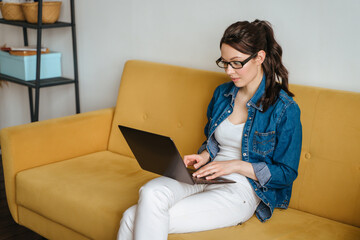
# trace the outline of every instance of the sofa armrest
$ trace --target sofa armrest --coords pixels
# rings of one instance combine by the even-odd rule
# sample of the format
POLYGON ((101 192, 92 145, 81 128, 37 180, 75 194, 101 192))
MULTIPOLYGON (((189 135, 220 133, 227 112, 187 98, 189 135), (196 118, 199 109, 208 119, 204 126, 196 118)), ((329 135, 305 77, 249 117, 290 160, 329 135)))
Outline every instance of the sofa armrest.
POLYGON ((113 108, 101 110, 48 120, 1 129, 0 134, 3 166, 7 200, 11 213, 15 221, 18 222, 17 209, 15 199, 15 178, 17 173, 24 170, 47 164, 69 159, 98 151, 102 151, 107 149, 112 121, 114 112, 113 108))

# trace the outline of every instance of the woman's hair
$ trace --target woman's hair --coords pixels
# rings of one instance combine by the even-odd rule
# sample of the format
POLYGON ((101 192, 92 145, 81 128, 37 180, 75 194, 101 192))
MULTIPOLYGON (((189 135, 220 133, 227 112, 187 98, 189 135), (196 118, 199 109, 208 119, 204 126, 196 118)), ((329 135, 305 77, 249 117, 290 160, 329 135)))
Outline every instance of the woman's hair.
POLYGON ((288 90, 288 72, 282 63, 282 48, 276 41, 274 37, 274 33, 270 23, 266 21, 256 20, 254 22, 242 21, 237 22, 229 26, 225 31, 220 43, 220 49, 222 44, 226 44, 243 53, 251 55, 262 50, 266 52, 266 56, 262 65, 266 78, 265 93, 257 104, 262 104, 264 112, 266 111, 270 105, 274 104, 278 97, 281 89, 283 89, 290 97, 295 95, 288 90))

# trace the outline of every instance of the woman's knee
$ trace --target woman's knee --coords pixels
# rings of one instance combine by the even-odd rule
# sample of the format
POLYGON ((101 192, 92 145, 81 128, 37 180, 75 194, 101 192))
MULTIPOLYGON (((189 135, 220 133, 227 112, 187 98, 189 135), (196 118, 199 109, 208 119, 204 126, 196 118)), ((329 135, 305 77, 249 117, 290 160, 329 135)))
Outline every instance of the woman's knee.
POLYGON ((133 225, 135 217, 137 205, 133 205, 133 206, 129 208, 124 212, 121 220, 121 224, 126 224, 127 227, 131 229, 133 228, 133 225))
POLYGON ((156 180, 158 179, 154 179, 146 184, 140 188, 139 193, 139 203, 144 202, 149 202, 157 204, 164 204, 168 205, 172 200, 174 198, 173 193, 169 188, 169 187, 163 184, 161 183, 163 182, 156 180))
POLYGON ((144 186, 140 188, 139 195, 140 193, 140 198, 144 199, 155 200, 159 200, 163 201, 170 197, 171 195, 171 191, 165 186, 160 186, 144 185, 144 186))
POLYGON ((120 227, 118 233, 117 240, 128 240, 133 239, 134 225, 135 215, 137 207, 137 205, 134 205, 126 210, 123 214, 122 218, 120 222, 120 227))

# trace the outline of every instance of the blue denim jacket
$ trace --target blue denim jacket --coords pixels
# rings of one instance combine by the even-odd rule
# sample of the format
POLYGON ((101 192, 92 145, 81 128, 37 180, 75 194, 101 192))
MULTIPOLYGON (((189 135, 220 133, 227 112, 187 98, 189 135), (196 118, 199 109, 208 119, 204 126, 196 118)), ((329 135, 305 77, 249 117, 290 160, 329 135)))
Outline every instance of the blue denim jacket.
MULTIPOLYGON (((248 113, 248 117, 244 127, 242 139, 242 160, 251 163, 258 181, 248 178, 251 185, 261 201, 256 210, 256 215, 260 221, 264 222, 269 219, 272 215, 274 208, 287 208, 290 200, 293 181, 297 178, 302 141, 302 128, 300 120, 300 110, 295 101, 282 90, 276 102, 264 112, 262 106, 255 105, 265 92, 265 75, 261 83, 253 97, 247 102, 248 113)), ((214 132, 218 125, 231 114, 233 110, 235 97, 239 89, 232 82, 228 82, 219 86, 215 91, 207 111, 208 122, 205 127, 205 134, 207 139, 199 149, 199 153, 206 149, 209 152, 211 161, 215 158, 219 150, 218 143, 215 138, 214 132)))

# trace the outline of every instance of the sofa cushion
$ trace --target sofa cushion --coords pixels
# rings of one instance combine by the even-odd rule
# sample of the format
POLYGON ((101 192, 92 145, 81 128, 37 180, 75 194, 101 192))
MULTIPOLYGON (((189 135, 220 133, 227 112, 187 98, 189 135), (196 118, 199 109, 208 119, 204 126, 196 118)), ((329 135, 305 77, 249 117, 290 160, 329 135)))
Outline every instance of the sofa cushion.
MULTIPOLYGON (((24 208, 92 239, 115 239, 122 214, 126 209, 137 202, 138 196, 138 189, 146 182, 157 175, 141 170, 135 159, 107 151, 103 151, 65 161, 30 169, 19 173, 16 178, 17 190, 17 203, 24 208)), ((263 224, 253 216, 249 221, 240 226, 190 234, 173 234, 169 236, 169 240, 204 239, 236 239, 240 236, 245 239, 353 239, 360 237, 360 229, 358 228, 292 209, 286 210, 276 210, 271 220, 263 224)))
POLYGON ((351 240, 360 239, 360 228, 344 224, 324 218, 293 209, 281 210, 276 209, 273 216, 269 222, 262 223, 254 216, 249 220, 241 225, 237 226, 207 231, 188 234, 169 234, 169 240, 197 240, 201 239, 212 240, 217 240, 221 239, 232 240, 244 239, 249 240, 286 240, 290 239, 294 240, 298 239, 299 240, 351 240))
MULTIPOLYGON (((17 203, 22 206, 48 219, 71 229, 92 239, 115 239, 123 211, 138 201, 138 190, 144 183, 157 175, 141 170, 136 160, 132 158, 122 156, 118 154, 107 151, 103 151, 76 158, 23 171, 17 174, 16 181, 17 188, 16 189, 17 203)), ((21 222, 21 216, 19 216, 21 222)))

